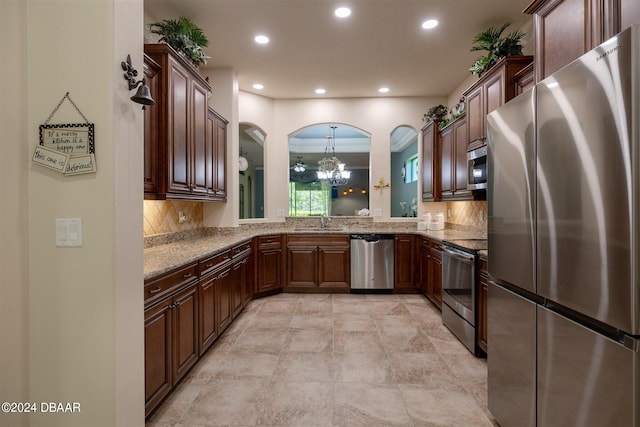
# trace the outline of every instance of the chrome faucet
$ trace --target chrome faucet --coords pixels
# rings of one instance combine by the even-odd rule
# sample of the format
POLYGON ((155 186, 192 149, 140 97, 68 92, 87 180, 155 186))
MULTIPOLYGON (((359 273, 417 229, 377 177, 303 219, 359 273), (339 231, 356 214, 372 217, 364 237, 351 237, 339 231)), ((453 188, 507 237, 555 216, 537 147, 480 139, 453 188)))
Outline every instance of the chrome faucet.
POLYGON ((331 221, 331 217, 325 216, 321 216, 321 228, 326 228, 328 224, 331 221))

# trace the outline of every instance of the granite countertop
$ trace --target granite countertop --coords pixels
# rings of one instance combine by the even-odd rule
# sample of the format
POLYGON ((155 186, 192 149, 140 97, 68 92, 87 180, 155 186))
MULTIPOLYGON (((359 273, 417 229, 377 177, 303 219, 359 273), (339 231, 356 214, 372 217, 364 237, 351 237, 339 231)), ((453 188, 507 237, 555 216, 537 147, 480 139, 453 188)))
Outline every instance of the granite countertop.
POLYGON ((376 233, 411 234, 427 237, 438 241, 456 239, 486 238, 486 231, 467 228, 460 229, 452 228, 436 231, 418 231, 414 222, 411 229, 404 223, 379 223, 338 227, 331 227, 321 230, 314 228, 303 229, 265 223, 251 226, 220 229, 204 229, 193 232, 157 240, 154 244, 150 245, 145 241, 144 258, 144 280, 149 279, 190 263, 195 262, 204 257, 216 254, 254 237, 275 234, 343 234, 376 233))

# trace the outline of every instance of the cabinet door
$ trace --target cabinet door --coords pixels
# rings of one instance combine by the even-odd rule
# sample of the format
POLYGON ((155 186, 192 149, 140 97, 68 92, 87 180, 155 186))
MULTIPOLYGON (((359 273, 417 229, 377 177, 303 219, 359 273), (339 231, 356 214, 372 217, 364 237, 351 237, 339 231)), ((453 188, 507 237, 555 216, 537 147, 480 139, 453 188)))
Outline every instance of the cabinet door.
MULTIPOLYGON (((282 251, 280 244, 281 243, 264 245, 265 247, 259 246, 258 251, 258 292, 268 291, 282 287, 281 273, 282 251)), ((276 237, 270 238, 275 242, 280 240, 276 237)))
POLYGON ((435 166, 438 162, 435 161, 437 154, 435 142, 435 124, 431 123, 422 129, 422 142, 423 146, 422 157, 422 201, 435 201, 437 198, 437 183, 433 180, 437 173, 435 166))
POLYGON ((198 328, 198 312, 197 287, 195 284, 176 295, 173 299, 173 307, 172 311, 173 321, 173 383, 177 383, 196 362, 199 354, 198 349, 199 345, 198 328))
POLYGON ((337 288, 350 289, 350 249, 349 242, 346 238, 342 245, 338 243, 318 246, 318 274, 317 278, 319 287, 324 288, 337 288))
POLYGON ((287 247, 287 287, 299 287, 316 288, 318 283, 318 255, 317 246, 312 243, 307 244, 289 244, 287 247))
POLYGON ((449 198, 453 196, 453 152, 454 146, 453 133, 453 129, 450 125, 440 133, 440 169, 441 173, 440 190, 440 194, 441 198, 449 198))
MULTIPOLYGON (((160 109, 157 103, 154 105, 147 105, 143 113, 144 115, 144 193, 156 193, 160 191, 159 160, 159 119, 160 109)), ((152 98, 157 101, 159 100, 160 90, 160 67, 156 62, 146 55, 144 56, 144 75, 146 84, 149 88, 152 98)))
POLYGON ((422 239, 419 246, 418 261, 418 269, 417 286, 422 292, 425 296, 429 296, 430 289, 428 279, 429 281, 429 276, 428 272, 429 266, 429 260, 430 256, 429 253, 428 242, 426 239, 422 239))
POLYGON ((412 235, 396 235, 394 245, 394 288, 399 289, 415 289, 414 278, 414 240, 412 235))
POLYGON ((249 255, 247 258, 243 266, 244 273, 243 274, 244 281, 243 283, 244 287, 243 296, 243 306, 246 306, 253 297, 255 291, 254 282, 254 265, 253 256, 249 255))
POLYGON ((217 310, 218 314, 217 323, 218 321, 218 333, 221 334, 231 323, 233 319, 233 284, 231 272, 231 269, 226 269, 217 276, 215 282, 217 310))
POLYGON ((207 136, 207 122, 208 110, 207 103, 208 89, 203 87, 192 79, 191 84, 191 114, 189 130, 193 148, 191 162, 192 167, 191 172, 191 193, 203 196, 208 195, 207 178, 207 171, 212 170, 213 155, 211 151, 212 147, 208 143, 207 136))
POLYGON ((454 122, 452 131, 454 144, 453 149, 453 177, 454 181, 453 194, 456 199, 462 199, 471 197, 471 191, 467 189, 468 179, 467 154, 468 138, 466 116, 454 122))
POLYGON ((170 299, 166 299, 159 304, 145 311, 144 333, 145 337, 145 415, 149 414, 162 400, 170 391, 172 387, 171 368, 172 355, 171 348, 171 316, 170 299))
POLYGON ((478 342, 478 346, 486 353, 488 353, 487 336, 488 336, 487 319, 488 284, 488 276, 481 272, 479 276, 478 291, 478 322, 477 326, 478 342))
POLYGON ((222 118, 216 115, 215 124, 215 148, 216 152, 215 157, 215 170, 216 172, 214 181, 215 183, 215 196, 217 200, 226 200, 226 154, 227 132, 227 122, 222 118))
POLYGON ((232 295, 232 311, 234 319, 242 310, 243 306, 243 301, 244 281, 245 269, 243 268, 246 263, 246 259, 242 260, 235 261, 232 267, 231 281, 232 295))
POLYGON ((601 37, 601 32, 597 27, 592 27, 591 0, 547 0, 534 4, 524 12, 528 13, 534 13, 535 38, 536 80, 540 81, 574 60, 593 47, 599 45, 592 38, 597 39, 601 37))
MULTIPOLYGON (((506 96, 505 95, 505 75, 504 68, 501 68, 501 70, 490 75, 483 85, 485 90, 484 97, 484 112, 485 116, 504 104, 506 96)), ((483 136, 486 137, 486 118, 483 124, 483 136)))
POLYGON ((465 96, 466 108, 466 115, 468 134, 468 145, 470 150, 478 147, 484 145, 485 131, 485 120, 482 84, 481 86, 480 84, 465 96))
POLYGON ((442 308, 442 271, 441 250, 439 246, 430 250, 430 254, 428 271, 429 277, 428 281, 429 283, 429 295, 436 306, 440 309, 442 308))
POLYGON ((190 193, 190 170, 191 156, 188 130, 189 124, 189 105, 191 85, 187 72, 179 65, 172 60, 168 62, 171 67, 169 71, 169 95, 168 108, 169 120, 167 124, 168 166, 168 191, 175 193, 190 193))
POLYGON ((199 331, 200 341, 200 356, 204 353, 215 340, 218 336, 217 331, 216 312, 215 295, 214 276, 211 276, 202 280, 199 285, 199 293, 200 327, 199 331))

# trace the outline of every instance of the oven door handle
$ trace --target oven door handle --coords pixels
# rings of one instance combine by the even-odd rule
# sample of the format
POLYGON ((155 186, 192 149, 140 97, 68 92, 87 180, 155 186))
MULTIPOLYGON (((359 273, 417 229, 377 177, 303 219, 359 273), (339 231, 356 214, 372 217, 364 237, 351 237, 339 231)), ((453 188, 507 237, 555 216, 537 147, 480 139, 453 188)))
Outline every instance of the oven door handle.
POLYGON ((443 251, 446 255, 468 264, 474 264, 475 256, 459 250, 445 246, 441 246, 443 251))

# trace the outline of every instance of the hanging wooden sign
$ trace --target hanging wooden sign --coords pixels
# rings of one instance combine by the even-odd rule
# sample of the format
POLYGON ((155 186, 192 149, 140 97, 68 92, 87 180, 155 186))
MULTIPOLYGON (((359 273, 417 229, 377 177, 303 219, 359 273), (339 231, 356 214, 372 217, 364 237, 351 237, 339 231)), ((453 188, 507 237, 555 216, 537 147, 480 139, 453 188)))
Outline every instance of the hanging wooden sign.
POLYGON ((39 130, 39 146, 36 146, 32 160, 33 162, 58 171, 66 175, 76 175, 96 172, 94 129, 94 124, 89 122, 69 96, 68 91, 39 130), (48 124, 51 119, 65 99, 68 99, 85 121, 85 123, 65 124, 48 124))

